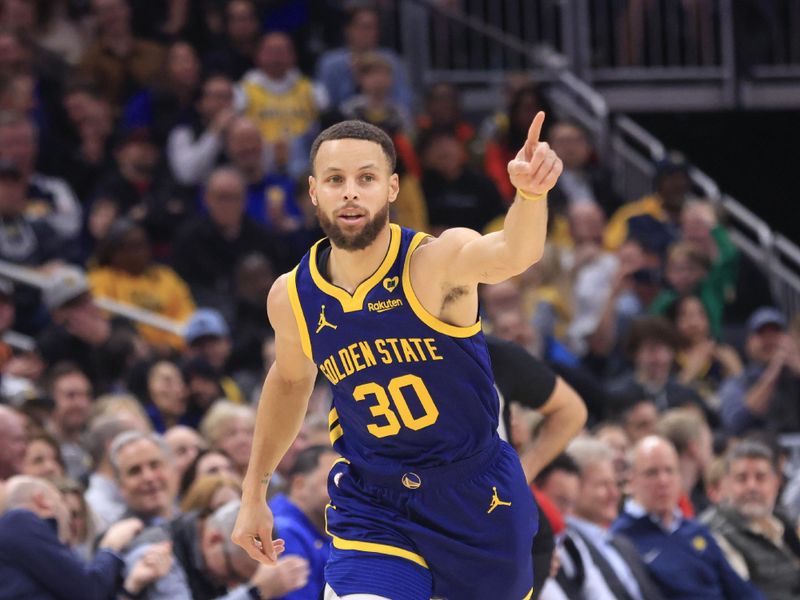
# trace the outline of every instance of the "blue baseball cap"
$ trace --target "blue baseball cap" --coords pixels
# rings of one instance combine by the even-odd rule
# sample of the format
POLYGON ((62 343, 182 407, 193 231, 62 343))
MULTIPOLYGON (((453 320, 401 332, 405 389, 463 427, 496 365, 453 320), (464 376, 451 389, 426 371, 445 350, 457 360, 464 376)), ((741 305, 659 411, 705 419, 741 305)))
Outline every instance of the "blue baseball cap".
POLYGON ((215 309, 207 308, 200 308, 190 318, 186 325, 184 332, 184 338, 187 343, 191 344, 201 337, 211 336, 218 337, 226 337, 230 335, 229 327, 220 312, 215 309))
POLYGON ((761 307, 752 313, 747 322, 747 332, 752 333, 757 331, 767 325, 775 325, 782 329, 787 329, 787 321, 781 311, 773 307, 761 307))

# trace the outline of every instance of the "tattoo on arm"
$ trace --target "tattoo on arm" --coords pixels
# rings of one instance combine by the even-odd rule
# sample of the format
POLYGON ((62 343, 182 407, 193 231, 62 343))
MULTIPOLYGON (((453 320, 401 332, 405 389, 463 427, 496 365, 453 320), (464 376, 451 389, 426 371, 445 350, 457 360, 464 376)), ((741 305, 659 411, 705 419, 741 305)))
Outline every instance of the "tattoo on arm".
POLYGON ((269 472, 264 475, 260 482, 261 483, 265 485, 268 485, 271 479, 272 474, 273 473, 269 472))

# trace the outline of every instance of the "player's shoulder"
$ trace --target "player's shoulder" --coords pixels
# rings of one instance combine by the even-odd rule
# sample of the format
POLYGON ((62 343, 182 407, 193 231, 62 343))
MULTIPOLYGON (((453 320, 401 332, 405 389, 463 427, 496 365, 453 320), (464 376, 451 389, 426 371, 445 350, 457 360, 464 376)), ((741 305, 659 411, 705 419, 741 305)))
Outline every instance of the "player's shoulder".
POLYGON ((442 255, 445 257, 459 251, 463 246, 481 237, 481 234, 471 229, 460 227, 455 227, 444 230, 438 237, 428 237, 420 244, 419 249, 425 253, 431 255, 442 255))
POLYGON ((292 309, 290 295, 290 286, 293 285, 294 271, 290 271, 282 274, 275 281, 268 292, 267 299, 267 308, 271 320, 273 316, 288 316, 292 314, 292 309))

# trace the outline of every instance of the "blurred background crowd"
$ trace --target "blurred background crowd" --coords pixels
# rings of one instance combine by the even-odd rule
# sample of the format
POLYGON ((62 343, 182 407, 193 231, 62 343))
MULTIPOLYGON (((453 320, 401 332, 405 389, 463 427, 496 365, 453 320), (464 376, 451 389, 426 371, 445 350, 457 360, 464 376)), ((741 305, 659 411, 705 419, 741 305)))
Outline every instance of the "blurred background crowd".
MULTIPOLYGON (((800 598, 800 467, 778 442, 784 434, 800 433, 800 317, 779 310, 760 265, 738 251, 713 203, 697 192, 684 157, 672 152, 656 164, 650 194, 624 198, 589 129, 563 115, 546 87, 523 74, 509 76, 492 112, 466 114, 457 85, 413 86, 402 55, 381 43, 398 24, 386 18, 391 2, 224 0, 1 0, 0 5, 0 268, 0 421, 0 598, 319 598, 329 541, 324 530, 327 471, 337 457, 329 442, 327 383, 319 382, 300 435, 281 465, 271 503, 287 551, 275 567, 259 566, 230 542, 242 477, 249 458, 259 389, 273 358, 273 342, 264 302, 272 282, 322 236, 307 193, 310 143, 321 129, 342 119, 364 119, 386 130, 397 146, 401 190, 391 220, 435 235, 452 226, 496 231, 515 194, 505 171, 538 109, 549 113, 544 136, 564 162, 565 171, 549 198, 550 218, 546 257, 519 278, 480 289, 484 331, 519 346, 576 390, 588 408, 587 429, 531 483, 557 541, 552 575, 537 593, 543 598, 800 598)), ((535 442, 540 418, 535 410, 513 403, 510 438, 520 453, 535 442)))

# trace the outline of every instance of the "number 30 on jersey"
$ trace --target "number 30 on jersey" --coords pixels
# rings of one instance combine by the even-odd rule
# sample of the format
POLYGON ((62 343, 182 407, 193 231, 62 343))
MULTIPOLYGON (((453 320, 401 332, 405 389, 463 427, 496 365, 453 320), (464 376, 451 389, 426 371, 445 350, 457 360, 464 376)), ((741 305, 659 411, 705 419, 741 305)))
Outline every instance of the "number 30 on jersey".
POLYGON ((408 374, 394 378, 384 387, 374 382, 358 385, 352 393, 356 401, 363 401, 369 398, 374 398, 377 402, 369 407, 372 415, 377 418, 377 422, 372 423, 367 426, 368 431, 376 437, 381 438, 397 435, 403 426, 416 431, 432 425, 438 420, 439 412, 429 392, 422 379, 415 375, 408 374), (410 390, 416 395, 423 409, 423 414, 415 417, 412 413, 406 400, 406 393, 410 390))

